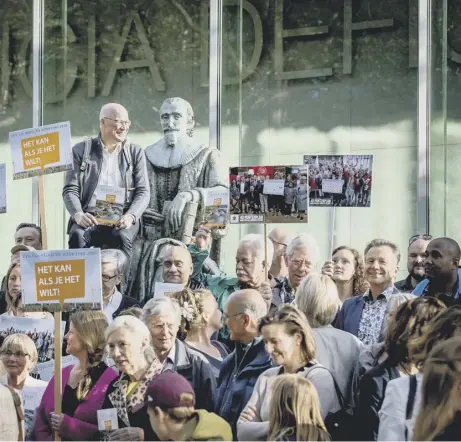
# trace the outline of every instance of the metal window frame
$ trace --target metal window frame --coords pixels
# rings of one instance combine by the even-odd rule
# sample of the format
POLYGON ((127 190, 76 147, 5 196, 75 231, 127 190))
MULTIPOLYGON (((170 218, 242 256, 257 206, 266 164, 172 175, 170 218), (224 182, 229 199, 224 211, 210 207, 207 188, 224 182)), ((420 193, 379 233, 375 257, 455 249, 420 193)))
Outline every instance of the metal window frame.
MULTIPOLYGON (((416 211, 417 215, 416 224, 418 233, 429 233, 430 229, 430 189, 431 108, 432 62, 431 46, 432 26, 432 0, 418 0, 418 34, 419 42, 418 75, 417 157, 418 173, 416 191, 416 211)), ((209 93, 209 124, 210 146, 220 149, 221 145, 222 74, 223 0, 210 0, 210 14, 209 93)), ((33 28, 32 51, 33 75, 33 127, 41 126, 43 122, 43 64, 45 16, 44 12, 45 0, 33 0, 33 28)), ((32 218, 34 222, 39 222, 38 185, 38 178, 32 178, 32 218)))
POLYGON ((418 137, 417 144, 417 165, 418 165, 416 210, 417 208, 417 231, 421 234, 430 233, 430 159, 431 137, 431 119, 432 67, 432 55, 431 51, 432 37, 432 0, 418 0, 418 39, 419 43, 418 70, 418 102, 417 133, 418 137))

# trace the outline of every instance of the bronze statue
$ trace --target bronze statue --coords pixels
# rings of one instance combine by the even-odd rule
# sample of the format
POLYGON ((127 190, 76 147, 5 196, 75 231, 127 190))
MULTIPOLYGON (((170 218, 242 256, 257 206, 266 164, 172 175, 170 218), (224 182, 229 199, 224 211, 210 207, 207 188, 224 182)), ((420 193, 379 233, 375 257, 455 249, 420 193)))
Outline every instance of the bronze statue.
MULTIPOLYGON (((194 129, 195 123, 193 109, 188 102, 180 98, 168 98, 162 105, 160 111, 160 120, 164 134, 164 138, 147 147, 145 151, 151 194, 149 206, 143 215, 143 227, 140 238, 134 242, 131 270, 127 293, 143 303, 153 295, 155 282, 162 280, 161 262, 163 249, 170 244, 187 246, 204 217, 205 189, 218 186, 226 188, 225 173, 220 173, 220 154, 218 150, 194 140, 194 129)), ((216 243, 228 232, 224 229, 214 231, 213 237, 216 243)))

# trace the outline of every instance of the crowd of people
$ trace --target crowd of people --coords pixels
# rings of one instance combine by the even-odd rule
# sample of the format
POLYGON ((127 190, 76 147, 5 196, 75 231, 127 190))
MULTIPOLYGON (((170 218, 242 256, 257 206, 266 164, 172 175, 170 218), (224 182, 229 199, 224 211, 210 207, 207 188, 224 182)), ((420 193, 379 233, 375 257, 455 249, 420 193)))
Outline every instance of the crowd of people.
MULTIPOLYGON (((149 234, 179 231, 183 210, 195 195, 184 183, 199 164, 183 153, 191 146, 184 142, 177 154, 159 155, 193 132, 193 112, 182 100, 168 99, 162 107, 161 118, 166 140, 150 150, 151 182, 146 179, 146 157, 139 146, 125 142, 129 122, 127 110, 117 104, 103 106, 100 117, 100 136, 74 149, 74 168, 67 172, 63 198, 70 215, 69 248, 101 247, 101 309, 81 304, 63 313, 64 342, 52 344, 55 351, 69 356, 71 363, 46 382, 37 367, 45 340, 35 334, 32 323, 54 320, 49 312, 27 312, 22 303, 21 251, 41 250, 44 246, 40 226, 22 222, 15 231, 10 265, 1 286, 0 315, 32 324, 30 328, 6 328, 0 348, 0 440, 109 440, 113 441, 200 440, 284 441, 373 440, 461 440, 461 408, 458 396, 461 388, 461 291, 460 248, 455 239, 416 235, 408 239, 407 278, 397 281, 402 253, 394 241, 371 238, 362 254, 348 243, 336 248, 324 264, 315 237, 303 232, 290 236, 280 227, 270 232, 267 238, 259 234, 247 234, 226 253, 235 256, 235 270, 225 274, 211 257, 214 232, 202 226, 196 231, 194 242, 186 244, 179 240, 158 244, 169 237, 159 237, 144 250, 153 258, 146 269, 165 283, 178 285, 174 292, 161 295, 149 290, 146 296, 129 296, 133 245, 142 221, 152 217, 149 234), (127 209, 116 226, 99 226, 92 211, 101 179, 127 187, 127 209), (172 198, 168 220, 156 209, 147 209, 151 198, 172 198), (62 380, 61 402, 55 402, 54 385, 62 380), (169 194, 155 193, 155 182, 165 184, 169 194), (175 185, 187 188, 173 197, 175 185), (189 127, 177 129, 186 116, 189 127)), ((308 178, 294 173, 278 174, 285 195, 255 194, 266 177, 250 176, 232 184, 234 210, 257 211, 301 219, 307 213, 308 178)), ((365 164, 319 164, 321 179, 344 178, 346 200, 357 205, 368 205, 372 174, 365 164)), ((213 163, 206 172, 210 188, 216 180, 213 163)))
POLYGON ((372 175, 371 164, 361 164, 358 159, 353 160, 355 156, 306 156, 305 160, 309 166, 308 172, 309 174, 309 195, 312 205, 318 205, 320 201, 330 203, 328 205, 348 207, 370 207, 371 199, 372 175), (336 193, 332 193, 324 191, 322 186, 323 180, 339 180, 341 183, 340 192, 336 193))
MULTIPOLYGON (((272 176, 253 175, 243 174, 245 175, 230 176, 230 214, 268 214, 276 217, 293 217, 302 221, 307 218, 308 202, 308 186, 306 174, 298 173, 285 173, 277 170, 272 176), (282 190, 277 194, 269 193, 264 188, 265 182, 269 180, 279 180, 284 182, 282 190)), ((282 218, 277 222, 284 222, 282 218)))
MULTIPOLYGON (((171 246, 163 258, 163 281, 182 285, 184 289, 167 296, 153 297, 143 305, 122 294, 127 258, 123 251, 111 249, 101 251, 102 311, 78 310, 63 315, 67 323, 62 351, 78 361, 62 370, 62 406, 59 414, 54 407, 54 377, 47 384, 34 372, 39 350, 29 335, 11 329, 0 347, 3 374, 0 378, 2 401, 19 400, 23 409, 14 420, 1 418, 2 434, 15 435, 12 439, 51 440, 57 435, 63 440, 286 440, 458 440, 461 436, 461 411, 458 397, 461 384, 460 340, 461 321, 460 248, 454 239, 416 235, 408 241, 407 278, 396 282, 401 256, 398 246, 389 240, 373 239, 366 247, 363 255, 349 246, 336 247, 329 262, 319 263, 320 252, 314 237, 306 232, 290 236, 280 227, 269 233, 266 262, 263 235, 249 234, 241 239, 235 251, 235 274, 209 273, 202 259, 194 259, 194 251, 201 250, 206 256, 212 236, 202 230, 192 246, 171 246), (116 420, 108 431, 99 431, 98 410, 115 410, 116 420)), ((40 227, 23 223, 17 230, 11 261, 16 273, 9 270, 3 283, 2 314, 25 317, 21 302, 21 268, 18 250, 41 249, 40 227)))

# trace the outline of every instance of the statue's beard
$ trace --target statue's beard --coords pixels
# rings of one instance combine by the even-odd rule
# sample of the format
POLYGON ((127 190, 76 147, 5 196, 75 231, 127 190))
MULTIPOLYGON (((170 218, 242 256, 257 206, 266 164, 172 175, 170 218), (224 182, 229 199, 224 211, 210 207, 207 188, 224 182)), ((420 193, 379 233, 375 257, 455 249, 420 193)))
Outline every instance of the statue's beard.
POLYGON ((166 142, 168 146, 175 146, 184 136, 183 132, 173 130, 169 130, 164 132, 164 137, 166 142))

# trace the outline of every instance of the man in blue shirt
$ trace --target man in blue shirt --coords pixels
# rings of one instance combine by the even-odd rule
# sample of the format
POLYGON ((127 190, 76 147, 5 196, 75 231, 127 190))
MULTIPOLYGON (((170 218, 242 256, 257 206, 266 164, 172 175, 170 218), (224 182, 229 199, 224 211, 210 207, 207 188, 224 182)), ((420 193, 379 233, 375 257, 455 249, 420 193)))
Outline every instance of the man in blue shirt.
POLYGON ((461 251, 460 247, 456 241, 450 238, 438 238, 431 241, 428 246, 425 255, 425 267, 426 279, 417 285, 413 293, 418 296, 430 296, 438 298, 448 306, 461 303, 461 295, 460 279, 461 270, 458 269, 461 256, 461 251))

